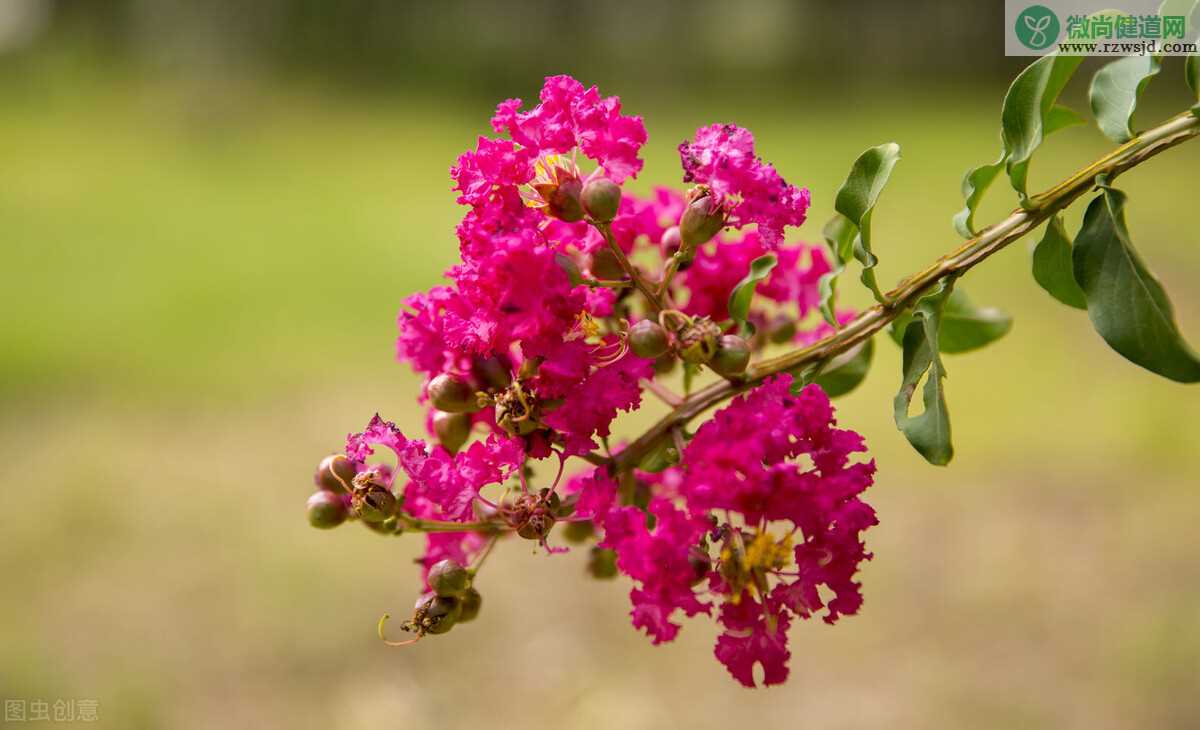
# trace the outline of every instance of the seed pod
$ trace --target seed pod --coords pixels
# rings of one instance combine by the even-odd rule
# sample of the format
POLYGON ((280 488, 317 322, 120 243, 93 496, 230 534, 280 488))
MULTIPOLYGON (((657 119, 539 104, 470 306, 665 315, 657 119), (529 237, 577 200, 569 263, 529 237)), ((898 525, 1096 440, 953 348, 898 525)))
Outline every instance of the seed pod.
POLYGON ((724 335, 718 341, 717 349, 709 365, 717 373, 726 376, 732 376, 739 375, 745 371, 749 363, 751 352, 748 343, 738 335, 724 335))
POLYGON ((545 203, 546 214, 566 222, 577 222, 584 218, 585 212, 581 198, 582 188, 582 182, 575 176, 559 168, 558 173, 561 177, 560 181, 556 183, 535 183, 533 186, 545 203))
POLYGON ((669 343, 666 331, 658 324, 649 319, 643 319, 633 325, 630 329, 628 335, 629 346, 637 356, 645 358, 656 358, 667 352, 669 343))
POLYGON ((590 550, 587 566, 588 573, 593 577, 599 579, 610 579, 616 577, 617 573, 616 560, 616 554, 612 549, 595 547, 590 550))
POLYGON ((352 497, 352 507, 354 511, 363 522, 379 523, 383 522, 395 514, 397 503, 396 498, 387 486, 377 480, 379 476, 378 472, 373 470, 359 473, 353 481, 354 491, 352 497))
POLYGON ((306 507, 308 520, 311 526, 321 529, 330 529, 343 523, 348 515, 348 509, 342 495, 330 491, 320 490, 313 494, 308 498, 306 507))
POLYGON ((680 357, 687 362, 694 364, 701 364, 708 363, 715 354, 717 347, 717 341, 720 336, 720 329, 707 317, 703 317, 684 328, 678 336, 678 347, 680 357))
POLYGON ((701 185, 690 191, 687 197, 687 205, 679 223, 681 247, 685 253, 685 257, 690 259, 696 248, 712 239, 726 224, 726 213, 717 196, 706 186, 701 185))
POLYGON ((434 635, 448 632, 455 624, 461 616, 462 610, 462 603, 458 598, 438 596, 434 594, 426 594, 417 601, 412 622, 418 631, 434 635))
POLYGON ((443 411, 436 411, 433 416, 433 427, 440 443, 450 454, 457 453, 469 437, 471 428, 471 419, 469 415, 462 413, 451 413, 443 411))
POLYGON ((498 391, 506 388, 512 383, 511 365, 506 357, 500 356, 475 358, 472 364, 472 373, 478 382, 482 383, 485 388, 498 391))
POLYGON ((549 511, 542 510, 533 512, 518 528, 517 535, 528 540, 532 540, 540 542, 547 537, 556 521, 549 511))
POLYGON ((475 588, 468 588, 460 599, 461 612, 457 623, 464 623, 472 621, 477 617, 480 611, 482 602, 482 596, 475 588))
POLYGON ((597 177, 588 181, 583 187, 581 195, 583 207, 594 220, 601 222, 609 222, 614 219, 618 211, 621 199, 621 188, 605 177, 597 177))
POLYGON ((439 596, 460 596, 470 587, 471 579, 469 573, 463 566, 453 559, 444 559, 431 566, 428 574, 427 581, 431 589, 439 596))
POLYGON ((598 279, 612 281, 620 281, 626 279, 626 274, 612 250, 608 248, 600 248, 592 254, 590 269, 591 274, 598 279))
POLYGON ((343 454, 336 454, 325 457, 320 463, 314 475, 314 484, 324 490, 337 493, 346 493, 356 473, 355 465, 343 454))
POLYGON ((431 380, 428 387, 428 393, 434 407, 439 410, 454 413, 466 413, 477 409, 477 402, 473 389, 466 379, 458 375, 450 373, 442 373, 431 380))

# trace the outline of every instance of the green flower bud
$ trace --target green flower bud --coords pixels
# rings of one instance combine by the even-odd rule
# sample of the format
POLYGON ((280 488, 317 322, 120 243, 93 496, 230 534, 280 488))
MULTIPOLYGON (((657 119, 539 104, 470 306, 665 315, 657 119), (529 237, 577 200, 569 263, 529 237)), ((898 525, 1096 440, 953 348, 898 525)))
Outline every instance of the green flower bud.
POLYGON ((344 454, 336 454, 325 457, 320 463, 314 475, 314 484, 324 490, 337 493, 346 493, 356 473, 354 465, 344 454))
POLYGON ((709 364, 712 369, 719 374, 726 376, 732 376, 739 375, 745 371, 749 363, 751 352, 749 345, 744 339, 736 335, 724 335, 718 341, 716 352, 709 364))
POLYGON ((669 342, 666 331, 658 324, 648 319, 643 319, 633 325, 630 329, 628 335, 629 346, 637 356, 645 358, 656 358, 667 352, 669 346, 669 342))
POLYGON ((502 390, 508 387, 512 382, 511 367, 506 358, 493 356, 484 358, 476 358, 472 364, 472 375, 487 388, 493 390, 502 390))
POLYGON ((470 586, 471 578, 467 570, 455 560, 449 559, 444 559, 431 566, 427 577, 427 581, 431 589, 439 596, 461 596, 470 586))
POLYGON ((343 523, 348 515, 348 510, 342 495, 330 491, 320 490, 313 494, 308 498, 306 507, 308 520, 311 526, 321 529, 327 529, 335 527, 343 523))
POLYGON ((785 315, 781 315, 772 322, 768 330, 768 339, 775 344, 783 344, 791 341, 796 336, 797 328, 795 320, 785 315))
POLYGON ((417 601, 411 624, 421 633, 435 634, 442 634, 448 632, 460 618, 462 613, 462 604, 459 599, 452 597, 437 596, 436 594, 426 594, 417 601))
POLYGON ((679 224, 681 246, 686 258, 690 259, 697 247, 712 239, 726 225, 726 212, 710 189, 701 184, 688 193, 686 207, 679 224))
POLYGON ((694 364, 701 364, 708 363, 716 352, 720 329, 707 317, 702 317, 683 329, 678 336, 678 347, 680 357, 687 362, 694 364))
POLYGON ((672 226, 664 231, 661 240, 661 248, 664 256, 672 256, 680 250, 682 242, 679 226, 672 226))
POLYGON ((569 522, 565 524, 562 532, 563 539, 567 542, 573 544, 581 544, 594 535, 595 531, 594 525, 591 520, 582 520, 569 522))
POLYGON ((482 597, 480 593, 472 587, 467 589, 460 599, 461 612, 457 623, 464 623, 472 621, 477 617, 480 611, 482 602, 482 597))
POLYGON ((593 577, 599 579, 611 579, 617 576, 616 555, 612 549, 595 547, 590 550, 587 566, 588 573, 593 577))
POLYGON ((464 413, 473 411, 477 409, 477 400, 473 389, 468 381, 459 375, 448 373, 444 373, 437 376, 430 381, 428 388, 428 393, 434 407, 439 410, 454 413, 464 413))
POLYGON ((469 437, 471 428, 471 419, 469 415, 464 413, 450 413, 443 411, 436 411, 433 416, 433 427, 440 444, 450 453, 457 453, 469 437))
POLYGON ((621 188, 610 180, 603 177, 594 177, 583 186, 581 196, 584 208, 589 216, 598 222, 609 222, 614 219, 618 211, 621 199, 621 188))
POLYGON ((626 274, 612 250, 606 247, 599 249, 592 254, 590 269, 591 274, 599 280, 619 281, 626 279, 626 274))

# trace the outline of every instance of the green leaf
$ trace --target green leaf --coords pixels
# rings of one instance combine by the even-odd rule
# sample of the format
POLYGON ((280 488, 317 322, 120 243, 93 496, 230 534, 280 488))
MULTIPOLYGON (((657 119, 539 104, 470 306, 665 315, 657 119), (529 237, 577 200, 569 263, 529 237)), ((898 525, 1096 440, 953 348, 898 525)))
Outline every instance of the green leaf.
POLYGON ((873 270, 878 261, 872 251, 870 231, 872 214, 879 196, 900 156, 900 146, 894 143, 887 143, 868 149, 857 158, 846 180, 838 190, 835 201, 835 210, 847 218, 858 230, 858 235, 854 240, 853 255, 863 266, 861 280, 873 293, 877 301, 884 301, 873 270))
POLYGON ((818 281, 819 309, 825 321, 836 328, 840 326, 836 318, 836 282, 852 255, 854 239, 858 228, 844 216, 838 213, 824 227, 822 233, 831 253, 833 264, 830 271, 822 275, 818 281))
POLYGON ((906 326, 903 336, 903 372, 902 385, 894 400, 894 416, 896 424, 916 450, 929 462, 936 465, 947 465, 953 456, 949 418, 944 396, 943 381, 946 375, 939 353, 939 333, 941 312, 953 285, 942 282, 934 292, 921 299, 915 307, 913 319, 906 326), (925 380, 922 398, 923 410, 918 416, 909 415, 910 403, 923 376, 925 380))
POLYGON ((1089 91, 1089 101, 1098 126, 1105 136, 1117 143, 1123 143, 1136 136, 1132 126, 1132 120, 1141 94, 1154 76, 1161 70, 1161 59, 1154 55, 1122 57, 1102 67, 1094 76, 1089 91))
POLYGON ((1060 105, 1055 105, 1047 116, 1045 132, 1046 136, 1068 127, 1086 123, 1087 120, 1077 112, 1068 107, 1060 105))
POLYGON ((693 363, 683 362, 683 384, 685 397, 690 396, 695 377, 699 374, 700 370, 699 366, 693 363))
POLYGON ((859 386, 869 371, 873 356, 874 346, 872 338, 832 360, 824 371, 814 380, 830 398, 835 398, 850 392, 859 386))
POLYGON ((1175 322, 1173 307, 1161 285, 1149 271, 1131 242, 1124 215, 1126 196, 1120 191, 1107 187, 1089 205, 1073 248, 1073 265, 1075 278, 1086 297, 1088 313, 1095 329, 1114 350, 1136 364, 1172 380, 1188 383, 1200 381, 1200 359, 1183 339, 1175 322))
MULTIPOLYGON (((978 234, 974 227, 974 216, 979 203, 1001 170, 1005 169, 1009 157, 1008 148, 1004 148, 996 162, 971 169, 965 174, 961 187, 966 206, 953 217, 954 228, 963 238, 970 238, 978 234)), ((1047 136, 1066 127, 1084 123, 1085 119, 1072 109, 1059 105, 1054 105, 1046 116, 1043 135, 1047 136)))
POLYGON ((1192 55, 1187 57, 1185 65, 1185 76, 1189 87, 1200 101, 1200 55, 1192 55))
POLYGON ((1034 278, 1043 289, 1056 299, 1064 304, 1079 309, 1086 309, 1087 305, 1085 296, 1074 277, 1071 243, 1061 216, 1056 214, 1048 223, 1042 238, 1034 247, 1032 259, 1032 270, 1034 278))
MULTIPOLYGON (((947 297, 941 312, 939 337, 940 343, 940 352, 947 354, 958 354, 981 348, 1005 335, 1012 327, 1012 317, 995 307, 976 307, 961 288, 955 288, 947 297)), ((916 316, 915 312, 899 316, 893 323, 890 332, 893 340, 902 345, 908 326, 916 316)))
POLYGON ((777 256, 773 253, 767 253, 751 261, 749 272, 735 287, 730 294, 728 302, 728 309, 731 317, 740 325, 744 325, 749 315, 749 311, 757 284, 768 276, 777 264, 777 256))
POLYGON ((1029 161, 1046 136, 1057 128, 1053 124, 1064 123, 1062 112, 1055 112, 1055 102, 1063 89, 1083 60, 1082 56, 1063 56, 1053 53, 1037 60, 1019 74, 1010 87, 1004 101, 1002 112, 1002 141, 1007 154, 1007 169, 1012 186, 1024 200, 1027 196, 1027 177, 1029 161))
POLYGON ((965 200, 965 207, 954 216, 953 221, 956 231, 965 238, 971 238, 977 234, 974 228, 974 216, 976 209, 984 194, 1004 167, 1007 159, 1007 153, 1002 151, 998 160, 993 163, 970 169, 964 177, 961 187, 963 196, 965 200))

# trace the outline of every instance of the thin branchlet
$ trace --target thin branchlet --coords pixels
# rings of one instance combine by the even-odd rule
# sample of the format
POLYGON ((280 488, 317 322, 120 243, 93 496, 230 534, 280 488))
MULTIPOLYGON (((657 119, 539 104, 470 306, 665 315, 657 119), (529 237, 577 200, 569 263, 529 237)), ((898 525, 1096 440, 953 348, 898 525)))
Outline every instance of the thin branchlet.
POLYGON ((1094 187, 1096 176, 1106 175, 1110 180, 1167 149, 1200 135, 1200 118, 1187 111, 1145 132, 1044 192, 1030 198, 1026 207, 1017 210, 917 273, 903 279, 897 287, 886 293, 885 304, 877 304, 828 336, 810 345, 752 365, 743 378, 718 382, 692 394, 615 457, 608 467, 614 472, 624 471, 637 465, 662 438, 707 410, 779 373, 823 362, 869 339, 910 308, 929 290, 941 280, 959 276, 986 258, 1026 235, 1094 187))

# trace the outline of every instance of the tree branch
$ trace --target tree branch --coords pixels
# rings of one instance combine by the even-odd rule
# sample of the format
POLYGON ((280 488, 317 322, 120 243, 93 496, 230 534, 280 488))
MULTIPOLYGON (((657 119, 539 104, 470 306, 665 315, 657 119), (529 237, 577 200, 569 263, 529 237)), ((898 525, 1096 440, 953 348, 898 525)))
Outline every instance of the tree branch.
POLYGON ((1145 132, 1046 191, 1029 199, 1026 208, 1019 209, 921 271, 902 280, 898 286, 886 294, 887 304, 875 305, 829 336, 811 345, 752 365, 742 380, 718 382, 693 394, 616 456, 609 466, 613 473, 635 467, 659 440, 670 435, 671 430, 735 395, 753 387, 772 375, 827 360, 869 339, 912 306, 936 283, 948 277, 960 275, 991 255, 1024 236, 1094 187, 1095 176, 1105 174, 1111 179, 1167 149, 1200 135, 1200 118, 1187 111, 1145 132))

